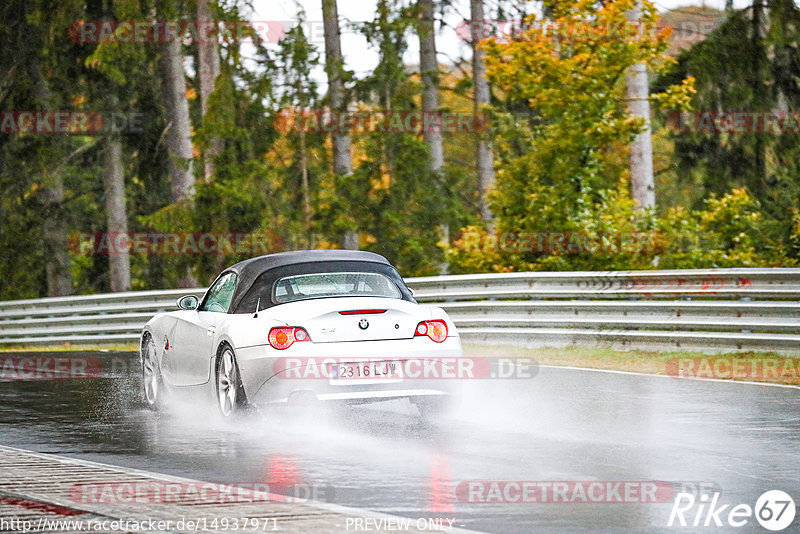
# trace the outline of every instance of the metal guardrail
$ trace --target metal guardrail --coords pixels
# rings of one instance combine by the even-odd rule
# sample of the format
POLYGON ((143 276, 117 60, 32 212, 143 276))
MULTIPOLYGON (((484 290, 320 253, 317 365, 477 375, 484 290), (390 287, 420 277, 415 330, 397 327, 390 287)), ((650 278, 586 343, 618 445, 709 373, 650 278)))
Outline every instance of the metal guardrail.
MULTIPOLYGON (((436 303, 448 311, 465 339, 478 342, 503 342, 536 346, 557 346, 589 344, 627 348, 677 348, 738 351, 759 350, 800 353, 800 269, 725 269, 713 270, 523 273, 490 274, 416 278, 406 280, 420 302, 436 303)), ((185 294, 201 294, 204 289, 139 292, 0 302, 0 345, 121 344, 135 342, 144 323, 154 314, 175 309, 175 300, 185 294)))

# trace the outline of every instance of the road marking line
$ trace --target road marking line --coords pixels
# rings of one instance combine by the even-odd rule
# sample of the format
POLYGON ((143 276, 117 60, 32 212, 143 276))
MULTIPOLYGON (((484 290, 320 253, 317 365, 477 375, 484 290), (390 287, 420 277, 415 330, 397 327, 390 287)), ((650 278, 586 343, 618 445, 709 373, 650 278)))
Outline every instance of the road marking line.
POLYGON ((540 364, 539 368, 561 369, 565 369, 581 371, 599 372, 604 373, 630 375, 651 377, 666 378, 680 380, 687 380, 711 382, 732 383, 739 384, 786 388, 793 389, 800 389, 800 386, 784 384, 779 384, 763 382, 747 381, 733 380, 712 378, 690 377, 680 377, 647 373, 613 370, 596 369, 571 366, 566 366, 548 365, 540 364))

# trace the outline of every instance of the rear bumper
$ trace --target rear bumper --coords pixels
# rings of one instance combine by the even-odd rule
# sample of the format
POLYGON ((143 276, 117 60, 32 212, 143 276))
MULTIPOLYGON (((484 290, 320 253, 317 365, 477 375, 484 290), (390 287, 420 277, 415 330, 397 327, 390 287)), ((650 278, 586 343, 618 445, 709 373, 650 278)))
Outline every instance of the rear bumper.
POLYGON ((269 346, 250 347, 237 350, 237 358, 246 395, 250 402, 257 405, 286 403, 296 398, 313 400, 352 403, 375 402, 398 398, 408 398, 413 399, 458 394, 462 386, 457 378, 394 378, 387 380, 362 380, 345 384, 330 379, 330 375, 322 370, 332 361, 339 362, 351 359, 377 361, 410 361, 419 362, 440 360, 444 358, 450 361, 463 357, 460 338, 453 336, 438 345, 426 338, 402 340, 328 343, 298 343, 284 351, 278 351, 269 346), (305 363, 304 371, 316 369, 320 372, 287 372, 286 362, 290 359, 294 361, 300 359, 305 363))

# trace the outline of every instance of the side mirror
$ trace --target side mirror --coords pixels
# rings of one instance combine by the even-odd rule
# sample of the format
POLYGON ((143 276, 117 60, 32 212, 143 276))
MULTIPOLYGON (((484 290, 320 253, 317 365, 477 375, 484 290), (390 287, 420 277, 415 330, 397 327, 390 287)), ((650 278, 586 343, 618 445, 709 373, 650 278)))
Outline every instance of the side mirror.
POLYGON ((199 299, 193 295, 189 295, 178 299, 177 303, 177 307, 182 310, 192 311, 197 309, 199 305, 199 299))
POLYGON ((414 289, 413 289, 409 287, 408 288, 408 289, 412 297, 415 297, 415 293, 414 289))

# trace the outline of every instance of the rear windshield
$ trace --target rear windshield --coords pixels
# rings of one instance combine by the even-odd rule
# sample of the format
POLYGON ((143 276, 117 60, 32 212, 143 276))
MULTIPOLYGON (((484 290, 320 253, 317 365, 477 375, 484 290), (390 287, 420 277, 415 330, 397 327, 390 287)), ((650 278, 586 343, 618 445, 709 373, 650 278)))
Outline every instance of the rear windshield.
POLYGON ((254 280, 240 279, 239 286, 240 296, 234 297, 232 312, 236 314, 253 313, 257 306, 261 310, 285 303, 303 299, 320 298, 327 296, 357 296, 372 295, 376 293, 365 293, 368 287, 370 291, 379 291, 378 295, 396 297, 414 303, 416 302, 397 270, 389 264, 363 261, 327 261, 319 262, 297 263, 269 269, 259 274, 254 280), (321 292, 325 287, 331 288, 331 275, 339 285, 336 293, 332 295, 321 292), (325 281, 324 276, 328 276, 327 286, 319 287, 321 283, 314 283, 314 279, 325 281), (337 279, 352 277, 349 285, 337 279), (293 296, 289 292, 290 288, 296 290, 293 296), (356 281, 363 281, 363 284, 355 285, 356 281), (384 280, 389 280, 388 289, 384 280), (301 297, 298 293, 306 295, 301 297))
POLYGON ((273 286, 272 300, 278 304, 318 298, 355 296, 384 297, 401 299, 402 295, 396 284, 383 274, 360 272, 331 272, 329 273, 320 273, 302 274, 280 278, 273 286))

